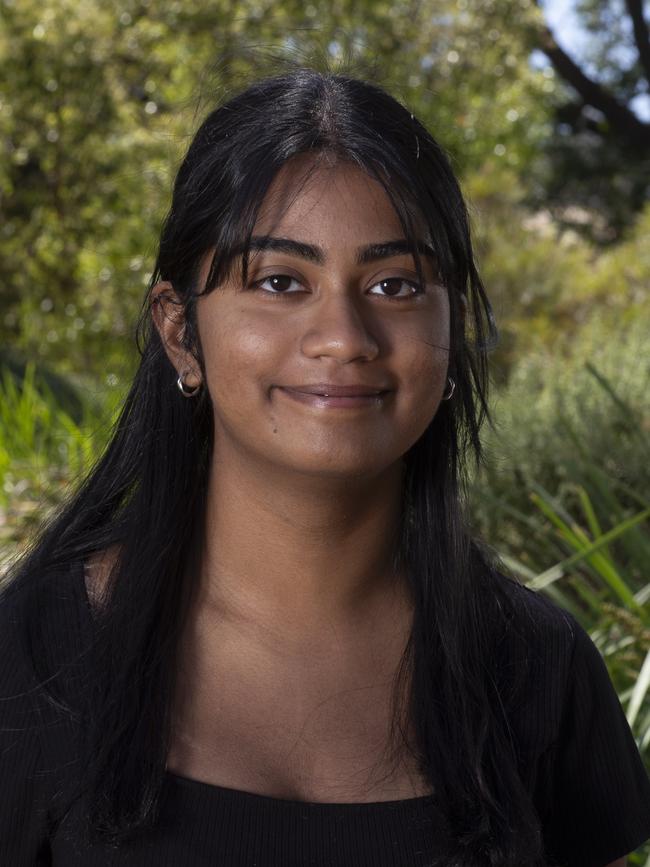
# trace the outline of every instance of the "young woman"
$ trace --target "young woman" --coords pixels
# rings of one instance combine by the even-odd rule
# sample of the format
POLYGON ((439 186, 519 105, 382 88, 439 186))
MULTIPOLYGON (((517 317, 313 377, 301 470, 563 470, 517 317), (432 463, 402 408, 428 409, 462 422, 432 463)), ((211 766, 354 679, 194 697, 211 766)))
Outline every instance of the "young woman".
POLYGON ((495 337, 490 308, 474 264, 465 206, 448 161, 427 130, 395 99, 367 82, 305 70, 258 82, 210 114, 196 135, 178 174, 142 321, 142 360, 109 446, 79 491, 15 568, 0 604, 0 864, 67 867, 215 865, 222 867, 382 867, 386 865, 554 865, 590 867, 618 864, 650 835, 650 784, 598 649, 570 615, 502 574, 466 529, 460 496, 467 460, 480 457, 479 429, 486 412, 486 354, 495 337))

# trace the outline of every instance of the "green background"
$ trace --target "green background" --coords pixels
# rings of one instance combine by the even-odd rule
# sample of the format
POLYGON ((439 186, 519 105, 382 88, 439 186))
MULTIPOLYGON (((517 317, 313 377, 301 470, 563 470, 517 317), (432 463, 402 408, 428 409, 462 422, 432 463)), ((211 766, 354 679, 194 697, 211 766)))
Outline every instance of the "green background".
MULTIPOLYGON (((467 481, 473 529, 500 554, 510 570, 575 613, 600 647, 640 748, 650 766, 650 396, 650 309, 649 180, 650 124, 631 108, 649 86, 650 48, 640 4, 590 0, 573 4, 586 38, 579 57, 559 46, 539 6, 529 0, 396 0, 181 2, 70 0, 0 0, 0 381, 0 568, 28 543, 36 528, 90 466, 108 437, 111 419, 137 362, 134 326, 153 264, 156 242, 177 166, 200 121, 215 103, 255 78, 304 64, 368 78, 383 85, 420 117, 449 152, 470 204, 479 263, 502 335, 492 358, 494 430, 485 430, 487 464, 467 481)), ((647 850, 633 855, 632 864, 650 863, 647 850)))

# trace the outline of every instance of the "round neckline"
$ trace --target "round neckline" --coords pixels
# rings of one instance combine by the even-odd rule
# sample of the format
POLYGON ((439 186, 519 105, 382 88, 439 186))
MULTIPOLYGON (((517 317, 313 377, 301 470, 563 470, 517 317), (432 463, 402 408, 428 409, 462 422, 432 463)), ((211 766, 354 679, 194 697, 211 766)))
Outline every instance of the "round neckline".
POLYGON ((185 787, 192 788, 230 799, 290 808, 305 808, 322 810, 335 809, 355 810, 364 809, 379 810, 383 808, 390 809, 415 807, 421 805, 429 805, 433 803, 435 797, 433 793, 427 795, 401 799, 366 802, 335 802, 299 800, 274 796, 227 787, 187 777, 165 769, 165 777, 172 782, 185 787))
MULTIPOLYGON (((235 800, 253 802, 279 807, 321 809, 325 811, 332 809, 361 810, 366 809, 377 810, 416 807, 420 805, 432 805, 436 796, 432 793, 409 798, 368 802, 331 802, 298 800, 279 797, 227 787, 187 777, 165 769, 164 776, 168 781, 184 787, 207 792, 214 796, 226 797, 235 800)), ((84 560, 78 560, 76 571, 78 579, 74 583, 81 596, 81 600, 86 613, 92 624, 94 620, 92 604, 89 597, 85 581, 84 560)))

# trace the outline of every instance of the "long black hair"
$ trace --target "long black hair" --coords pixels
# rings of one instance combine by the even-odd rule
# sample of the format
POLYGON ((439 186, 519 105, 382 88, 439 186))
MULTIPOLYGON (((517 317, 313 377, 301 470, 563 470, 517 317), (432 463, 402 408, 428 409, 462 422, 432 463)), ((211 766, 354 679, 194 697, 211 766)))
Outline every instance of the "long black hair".
MULTIPOLYGON (((195 313, 200 263, 207 253, 214 251, 205 292, 217 289, 235 261, 247 262, 247 247, 259 207, 272 180, 289 159, 300 154, 324 155, 355 164, 381 183, 396 210, 418 266, 416 220, 425 221, 450 303, 449 374, 457 384, 453 399, 443 402, 423 435, 404 456, 403 509, 397 556, 409 577, 414 603, 414 621, 400 670, 400 683, 410 688, 396 691, 393 731, 415 733, 408 745, 447 813, 457 849, 446 856, 446 865, 541 865, 540 823, 519 774, 506 716, 510 696, 487 671, 508 603, 495 562, 469 531, 463 508, 468 460, 481 461, 480 426, 489 415, 487 354, 497 337, 491 309, 474 262, 467 210, 447 156, 425 127, 405 107, 378 86, 346 76, 303 68, 256 82, 209 114, 198 130, 178 171, 149 290, 160 280, 171 281, 187 324, 183 338, 203 370, 195 313)), ((117 545, 119 553, 97 611, 92 653, 94 673, 83 708, 70 709, 82 718, 86 733, 82 780, 94 837, 119 843, 155 822, 168 752, 179 642, 192 598, 213 436, 212 406, 206 388, 198 399, 184 400, 176 386, 176 375, 153 325, 148 291, 139 325, 140 364, 105 452, 77 492, 12 571, 18 584, 117 545)))

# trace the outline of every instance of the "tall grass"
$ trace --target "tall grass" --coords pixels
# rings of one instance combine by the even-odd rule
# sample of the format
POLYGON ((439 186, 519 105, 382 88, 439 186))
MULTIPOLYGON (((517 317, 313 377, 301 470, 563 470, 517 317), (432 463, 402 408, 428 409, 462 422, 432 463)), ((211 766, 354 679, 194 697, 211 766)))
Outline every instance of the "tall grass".
MULTIPOLYGON (((625 445, 627 461, 621 473, 611 472, 618 465, 593 452, 580 426, 594 424, 590 416, 562 417, 560 432, 557 428, 557 415, 550 420, 554 430, 545 432, 541 412, 532 431, 518 425, 512 434, 525 440, 512 450, 509 472, 501 465, 488 471, 487 478, 474 480, 473 493, 477 528, 491 543, 489 518, 497 514, 499 530, 497 550, 508 567, 535 589, 550 596, 579 619, 601 651, 645 761, 650 765, 650 501, 644 479, 648 465, 637 466, 648 455, 650 429, 638 412, 603 373, 589 363, 583 368, 592 388, 617 410, 609 416, 598 409, 600 419, 607 417, 634 441, 625 445), (572 445, 570 451, 531 450, 525 441, 530 435, 543 444, 553 435, 572 445)), ((52 390, 37 379, 33 367, 28 367, 22 382, 6 372, 0 377, 0 566, 28 541, 35 528, 62 499, 94 462, 108 438, 113 411, 106 402, 85 400, 81 416, 76 418, 60 404, 52 390)), ((650 845, 630 857, 630 865, 650 865, 650 845)), ((510 412, 517 418, 520 398, 516 390, 508 399, 516 401, 510 412)), ((608 432, 600 430, 599 441, 607 441, 608 432)), ((595 406, 594 394, 582 406, 595 406)))
MULTIPOLYGON (((515 554, 503 557, 510 569, 526 581, 529 587, 554 597, 557 602, 574 613, 587 629, 601 652, 646 766, 650 768, 650 597, 648 567, 650 562, 649 501, 634 513, 617 522, 611 519, 625 511, 617 500, 614 484, 606 497, 612 508, 607 514, 600 514, 587 488, 576 484, 574 492, 574 510, 570 511, 541 486, 537 485, 531 493, 531 502, 546 523, 549 541, 549 563, 558 544, 566 550, 563 558, 537 573, 521 563, 515 554), (645 575, 645 583, 638 581, 638 575, 645 575)), ((650 843, 630 857, 630 865, 650 865, 650 843)), ((597 467, 593 467, 598 494, 602 497, 602 476, 597 467)))
POLYGON ((629 331, 604 358, 616 377, 608 375, 594 363, 594 345, 602 348, 599 331, 570 357, 527 359, 497 403, 496 428, 487 438, 487 448, 492 457, 484 474, 476 478, 473 492, 476 523, 480 532, 496 548, 506 565, 533 588, 545 593, 574 614, 589 631, 603 653, 642 750, 650 760, 650 694, 647 681, 650 664, 650 484, 650 402, 647 395, 647 361, 642 353, 647 331, 641 326, 629 331), (508 454, 508 460, 497 458, 499 450, 508 454))
MULTIPOLYGON (((487 467, 473 480, 471 502, 476 530, 496 549, 506 566, 532 588, 544 593, 577 617, 601 652, 646 766, 650 769, 650 392, 647 388, 650 370, 647 348, 648 323, 637 322, 614 340, 596 326, 571 353, 559 346, 555 357, 525 357, 500 395, 495 406, 495 430, 486 435, 487 467)), ((650 865, 649 843, 629 858, 631 865, 650 865)))
MULTIPOLYGON (((650 307, 647 315, 614 335, 608 325, 595 319, 576 339, 559 338, 553 352, 532 352, 518 361, 506 386, 499 389, 492 403, 497 428, 483 431, 488 465, 473 487, 474 512, 482 533, 500 550, 520 549, 523 562, 534 570, 548 554, 547 532, 537 533, 541 522, 529 499, 534 484, 540 484, 560 500, 572 498, 572 485, 584 484, 606 513, 608 489, 615 482, 618 502, 625 508, 639 508, 638 494, 650 492, 650 356, 647 350, 650 322, 650 307)), ((558 546, 556 553, 560 559, 563 550, 558 546)))
POLYGON ((34 530, 63 499, 90 467, 106 442, 109 434, 111 413, 109 407, 96 400, 86 399, 79 402, 82 408, 80 416, 75 418, 60 402, 45 381, 37 376, 33 365, 28 365, 21 380, 4 368, 0 375, 0 572, 16 551, 27 543, 34 530))
POLYGON ((533 573, 513 556, 507 558, 509 567, 527 582, 529 587, 545 592, 578 617, 590 631, 605 658, 641 749, 650 760, 650 589, 650 579, 639 586, 636 576, 650 561, 650 534, 645 526, 650 518, 650 502, 634 514, 605 529, 588 492, 583 486, 576 486, 576 502, 582 514, 576 517, 539 485, 531 496, 531 501, 548 523, 548 534, 566 548, 566 556, 538 573, 533 573), (619 557, 614 549, 615 544, 625 548, 625 557, 619 557))

